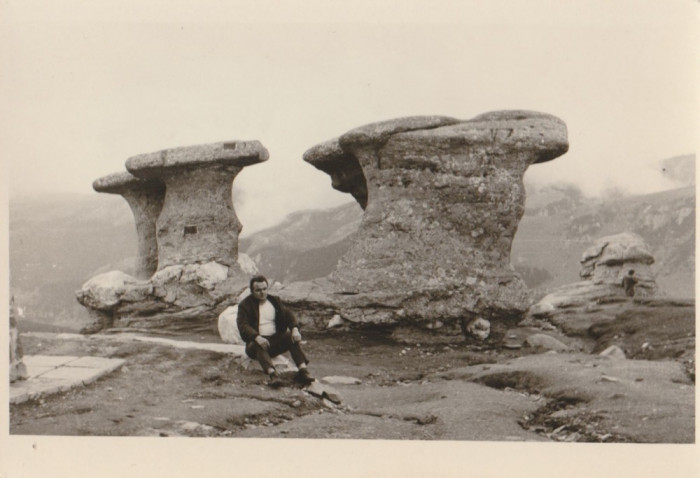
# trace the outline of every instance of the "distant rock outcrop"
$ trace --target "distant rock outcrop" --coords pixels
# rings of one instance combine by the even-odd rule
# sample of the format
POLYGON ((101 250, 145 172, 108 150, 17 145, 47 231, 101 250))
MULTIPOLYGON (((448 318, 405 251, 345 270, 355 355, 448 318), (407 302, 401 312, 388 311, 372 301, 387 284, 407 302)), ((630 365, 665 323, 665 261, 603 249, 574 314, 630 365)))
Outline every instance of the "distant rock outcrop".
POLYGON ((640 236, 627 232, 604 237, 596 241, 594 245, 585 251, 581 260, 580 276, 586 280, 557 288, 532 307, 529 312, 532 316, 549 316, 564 311, 571 313, 577 308, 594 307, 599 301, 625 297, 622 280, 629 270, 634 270, 637 281, 635 288, 635 296, 646 297, 655 295, 657 288, 650 266, 655 261, 648 248, 640 236))
POLYGON ((87 281, 76 294, 79 302, 97 315, 97 323, 85 331, 95 331, 105 327, 132 327, 176 330, 183 329, 190 330, 210 326, 210 322, 232 303, 258 269, 249 257, 238 254, 238 236, 242 227, 235 213, 231 193, 231 184, 236 175, 245 167, 268 159, 268 151, 258 141, 236 141, 178 148, 131 157, 125 164, 130 173, 121 173, 96 180, 95 190, 122 194, 132 207, 139 235, 139 270, 141 277, 133 277, 120 271, 114 271, 99 275, 87 281))
POLYGON ((412 323, 432 328, 478 317, 489 319, 520 316, 529 307, 529 298, 525 285, 510 263, 511 244, 524 208, 523 176, 529 165, 555 159, 568 150, 567 127, 560 119, 542 113, 519 111, 490 112, 467 121, 438 116, 404 118, 363 126, 307 151, 303 159, 331 175, 335 189, 351 192, 365 210, 362 222, 351 247, 327 279, 289 285, 278 291, 284 298, 302 308, 335 313, 352 322, 378 324, 412 323))

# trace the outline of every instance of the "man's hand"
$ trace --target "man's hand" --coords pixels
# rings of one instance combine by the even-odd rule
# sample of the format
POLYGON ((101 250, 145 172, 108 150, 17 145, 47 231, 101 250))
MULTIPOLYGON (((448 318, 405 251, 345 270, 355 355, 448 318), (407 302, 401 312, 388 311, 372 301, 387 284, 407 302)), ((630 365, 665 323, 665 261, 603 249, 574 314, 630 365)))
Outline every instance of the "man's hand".
POLYGON ((255 342, 259 345, 265 350, 269 350, 270 345, 269 341, 262 336, 258 335, 255 339, 255 342))
POLYGON ((295 327, 292 329, 291 336, 292 340, 294 343, 298 343, 301 342, 302 338, 302 337, 297 327, 295 327))

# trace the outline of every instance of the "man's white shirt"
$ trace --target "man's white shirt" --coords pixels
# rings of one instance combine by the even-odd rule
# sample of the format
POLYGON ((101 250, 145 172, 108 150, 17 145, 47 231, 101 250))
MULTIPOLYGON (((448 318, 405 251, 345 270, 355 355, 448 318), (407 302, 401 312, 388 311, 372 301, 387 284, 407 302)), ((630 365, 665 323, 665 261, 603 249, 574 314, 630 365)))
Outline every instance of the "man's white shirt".
POLYGON ((274 320, 275 318, 275 311, 274 307, 268 299, 265 302, 259 305, 259 334, 263 336, 267 336, 274 335, 276 331, 276 328, 274 320))

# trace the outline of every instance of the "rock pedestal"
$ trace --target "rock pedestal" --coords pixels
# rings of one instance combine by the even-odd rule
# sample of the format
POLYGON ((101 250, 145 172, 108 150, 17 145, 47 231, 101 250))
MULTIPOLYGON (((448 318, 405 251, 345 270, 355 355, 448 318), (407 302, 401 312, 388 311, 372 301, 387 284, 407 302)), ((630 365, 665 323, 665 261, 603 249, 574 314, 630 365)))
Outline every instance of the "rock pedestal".
POLYGON ((165 194, 165 184, 159 180, 145 180, 137 178, 127 172, 122 172, 109 175, 98 179, 93 182, 93 187, 95 191, 122 195, 130 206, 135 221, 137 236, 138 251, 135 266, 135 277, 142 279, 149 278, 157 270, 158 262, 158 246, 156 236, 156 222, 162 208, 165 194))
POLYGON ((243 168, 269 159, 267 150, 257 141, 233 141, 223 143, 177 148, 132 157, 125 163, 130 174, 104 178, 95 182, 95 190, 120 193, 130 202, 137 222, 147 223, 150 234, 140 233, 140 242, 148 245, 139 248, 141 263, 148 264, 148 279, 130 276, 120 271, 113 271, 93 277, 76 293, 78 301, 92 312, 97 322, 84 331, 94 332, 107 327, 149 328, 176 332, 209 329, 219 314, 235 301, 241 290, 247 288, 249 277, 258 271, 248 256, 238 254, 238 237, 242 227, 235 213, 232 201, 232 181, 243 168))
MULTIPOLYGON (((405 118, 363 126, 309 150, 303 159, 331 175, 335 189, 350 191, 356 199, 366 190, 367 200, 363 219, 353 244, 328 279, 327 304, 335 304, 344 318, 355 322, 384 323, 413 322, 440 323, 479 316, 490 318, 520 315, 529 307, 529 299, 525 285, 510 264, 511 244, 524 209, 523 175, 529 165, 554 159, 568 150, 567 129, 562 121, 550 115, 521 111, 505 111, 485 114, 467 121, 435 116, 405 118)), ((297 301, 301 287, 293 285, 280 292, 297 301)))
POLYGON ((242 227, 233 208, 231 189, 233 180, 244 167, 268 160, 268 151, 257 141, 236 141, 230 142, 177 148, 136 156, 127 160, 126 167, 129 172, 140 178, 162 180, 166 186, 164 203, 157 221, 158 265, 159 270, 172 265, 208 262, 212 260, 231 267, 236 265, 238 254, 238 237, 242 227))
POLYGON ((533 316, 551 317, 559 313, 572 315, 580 309, 594 307, 602 303, 626 300, 625 292, 622 286, 622 280, 631 268, 635 272, 634 276, 638 281, 635 287, 635 297, 650 297, 656 295, 658 288, 650 267, 654 263, 654 259, 647 245, 639 235, 629 232, 625 232, 600 238, 582 254, 580 276, 585 280, 557 288, 531 307, 529 314, 533 316))
POLYGON ((638 281, 635 287, 635 296, 644 297, 655 295, 657 289, 657 285, 650 267, 655 261, 646 244, 639 235, 629 232, 625 232, 615 235, 603 237, 597 240, 593 246, 585 251, 581 260, 581 267, 580 276, 584 279, 591 281, 595 284, 606 284, 616 287, 621 287, 622 279, 630 270, 634 270, 634 277, 638 281))

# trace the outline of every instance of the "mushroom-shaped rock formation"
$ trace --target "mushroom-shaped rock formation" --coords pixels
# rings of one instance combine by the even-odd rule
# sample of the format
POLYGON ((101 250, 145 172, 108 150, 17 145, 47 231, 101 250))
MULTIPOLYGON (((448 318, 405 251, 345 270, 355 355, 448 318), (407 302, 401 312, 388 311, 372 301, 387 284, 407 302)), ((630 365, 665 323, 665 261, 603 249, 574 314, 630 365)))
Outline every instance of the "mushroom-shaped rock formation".
POLYGON ((145 215, 161 211, 156 219, 151 219, 157 247, 148 248, 158 258, 156 271, 145 280, 115 270, 89 279, 76 294, 77 300, 91 312, 94 323, 83 331, 87 333, 107 328, 146 328, 188 333, 210 329, 217 316, 235 301, 241 290, 246 288, 251 275, 257 274, 257 268, 250 258, 238 252, 238 236, 242 227, 234 211, 231 188, 233 179, 242 168, 268 159, 268 151, 257 141, 236 141, 179 148, 132 157, 125 164, 132 174, 103 178, 95 182, 95 190, 107 192, 119 192, 137 205, 133 210, 145 215), (133 195, 136 185, 161 184, 161 199, 162 207, 155 207, 155 200, 133 195))
POLYGON ((242 227, 235 213, 231 196, 232 180, 244 167, 265 161, 269 158, 267 150, 257 141, 233 141, 220 143, 176 148, 135 156, 127 160, 126 169, 139 178, 162 180, 166 186, 165 200, 157 224, 158 258, 158 270, 171 266, 214 261, 232 267, 237 266, 238 252, 238 237, 242 227))
POLYGON ((637 280, 635 287, 635 297, 651 297, 656 295, 658 288, 650 267, 654 263, 654 259, 643 239, 639 235, 629 232, 625 232, 600 238, 582 254, 580 276, 585 280, 557 288, 531 307, 529 315, 537 317, 556 317, 560 315, 569 319, 583 316, 592 308, 598 315, 606 316, 600 313, 601 304, 610 303, 614 304, 626 300, 622 282, 623 277, 631 270, 635 271, 634 276, 637 280))
POLYGON ((139 278, 148 278, 157 270, 158 260, 158 247, 156 237, 156 222, 162 208, 165 194, 165 184, 159 180, 148 180, 140 179, 127 172, 120 172, 97 179, 93 183, 94 191, 122 195, 130 206, 135 220, 136 227, 138 248, 134 274, 139 278))
POLYGON ((525 285, 510 264, 511 244, 524 210, 523 174, 529 165, 554 159, 569 150, 566 125, 560 119, 541 113, 522 111, 504 111, 484 114, 468 121, 436 116, 404 118, 362 126, 306 152, 304 159, 332 176, 335 189, 350 191, 357 198, 364 187, 367 197, 364 216, 353 244, 328 279, 310 287, 291 285, 279 292, 293 300, 302 298, 304 290, 311 290, 317 299, 327 287, 333 291, 322 302, 335 305, 345 319, 357 322, 383 323, 414 322, 426 325, 472 319, 476 316, 491 318, 518 316, 527 310, 529 299, 525 285), (359 184, 351 184, 354 177, 359 184))
POLYGON ((597 284, 608 284, 614 286, 621 286, 622 279, 630 270, 634 270, 634 276, 637 280, 635 296, 650 296, 655 294, 657 287, 653 274, 650 267, 655 261, 646 244, 639 235, 629 232, 624 232, 616 235, 603 237, 597 240, 593 246, 585 251, 582 256, 580 276, 597 284))

